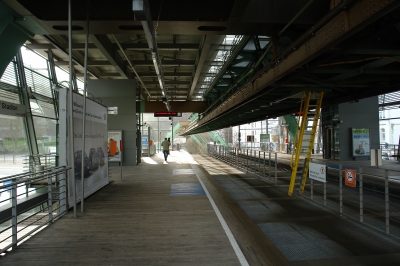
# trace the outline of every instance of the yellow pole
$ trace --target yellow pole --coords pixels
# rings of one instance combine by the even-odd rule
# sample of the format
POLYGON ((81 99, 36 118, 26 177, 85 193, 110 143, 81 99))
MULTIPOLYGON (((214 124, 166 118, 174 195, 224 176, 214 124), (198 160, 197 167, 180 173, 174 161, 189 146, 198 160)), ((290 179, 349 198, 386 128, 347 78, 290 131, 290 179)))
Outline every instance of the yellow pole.
POLYGON ((307 121, 307 117, 310 99, 311 97, 311 92, 307 92, 306 100, 305 101, 303 111, 303 115, 300 130, 297 146, 296 144, 296 155, 294 163, 294 166, 292 167, 292 171, 290 183, 288 193, 289 196, 292 196, 294 188, 297 173, 298 163, 300 155, 302 144, 302 142, 307 121))

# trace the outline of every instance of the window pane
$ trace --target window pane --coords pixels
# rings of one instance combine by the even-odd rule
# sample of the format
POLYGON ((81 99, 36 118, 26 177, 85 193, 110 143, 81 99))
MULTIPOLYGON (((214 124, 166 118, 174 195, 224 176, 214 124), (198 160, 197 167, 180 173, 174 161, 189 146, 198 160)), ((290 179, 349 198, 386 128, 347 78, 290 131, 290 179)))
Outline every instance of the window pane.
POLYGON ((0 162, 1 170, 0 177, 7 176, 23 172, 23 157, 29 154, 29 149, 27 143, 23 118, 19 117, 0 115, 0 162))
POLYGON ((52 153, 56 152, 56 120, 52 119, 37 117, 33 117, 38 148, 39 149, 39 153, 43 154, 52 153))

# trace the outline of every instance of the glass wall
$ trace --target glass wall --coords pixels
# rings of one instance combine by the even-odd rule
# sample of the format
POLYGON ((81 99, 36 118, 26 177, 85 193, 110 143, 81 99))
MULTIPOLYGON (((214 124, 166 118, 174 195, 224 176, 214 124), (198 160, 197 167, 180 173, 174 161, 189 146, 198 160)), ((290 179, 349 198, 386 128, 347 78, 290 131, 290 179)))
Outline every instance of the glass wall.
POLYGON ((175 150, 177 147, 178 142, 181 148, 183 146, 186 141, 186 138, 178 135, 178 132, 174 131, 173 138, 172 140, 172 135, 173 129, 178 129, 181 125, 176 125, 183 121, 187 121, 190 114, 186 113, 182 113, 182 117, 173 117, 171 120, 167 117, 154 117, 154 113, 142 113, 141 116, 141 132, 142 136, 148 135, 148 127, 152 127, 154 136, 152 136, 152 140, 156 148, 156 152, 161 152, 161 147, 160 145, 164 138, 169 137, 171 138, 172 146, 175 150))
MULTIPOLYGON (((25 130, 24 119, 20 117, 1 115, 0 116, 0 163, 3 163, 5 167, 9 169, 11 167, 16 172, 10 174, 15 174, 19 173, 23 171, 23 167, 24 157, 29 154, 29 150, 26 137, 25 130)), ((1 171, 0 176, 4 176, 4 169, 3 166, 1 171)))

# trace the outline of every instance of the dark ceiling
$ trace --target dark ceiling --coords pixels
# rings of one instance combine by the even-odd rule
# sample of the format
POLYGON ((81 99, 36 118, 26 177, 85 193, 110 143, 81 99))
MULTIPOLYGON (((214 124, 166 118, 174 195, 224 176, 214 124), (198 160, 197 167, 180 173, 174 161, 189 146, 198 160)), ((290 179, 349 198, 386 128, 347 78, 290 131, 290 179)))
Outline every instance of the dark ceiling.
MULTIPOLYGON (((149 2, 167 89, 172 101, 171 106, 177 109, 180 102, 203 101, 209 106, 208 110, 202 110, 201 119, 187 133, 196 133, 292 113, 299 109, 299 96, 304 91, 325 91, 324 106, 349 101, 393 91, 399 90, 400 56, 400 0, 345 0, 341 1, 321 0, 189 0, 151 0, 149 2), (222 43, 226 35, 243 36, 244 46, 222 43), (232 55, 232 60, 217 60, 221 52, 232 55), (216 67, 221 73, 210 74, 209 70, 216 67)), ((90 19, 89 34, 88 68, 90 79, 136 79, 141 88, 139 98, 149 101, 161 101, 162 96, 141 23, 134 20, 131 0, 99 1, 72 1, 73 49, 74 69, 78 77, 83 77, 84 47, 86 28, 86 15, 88 10, 90 19)), ((2 0, 27 19, 20 24, 37 35, 27 41, 27 46, 44 54, 53 51, 57 66, 68 68, 67 0, 40 1, 24 0, 2 0)), ((189 108, 181 111, 194 111, 189 108)))

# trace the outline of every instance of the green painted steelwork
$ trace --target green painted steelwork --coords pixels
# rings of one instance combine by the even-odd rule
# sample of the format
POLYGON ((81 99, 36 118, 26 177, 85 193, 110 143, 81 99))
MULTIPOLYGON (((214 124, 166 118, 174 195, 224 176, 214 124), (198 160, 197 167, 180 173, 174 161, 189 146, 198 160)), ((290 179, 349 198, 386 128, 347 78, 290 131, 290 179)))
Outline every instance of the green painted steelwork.
POLYGON ((33 37, 33 34, 17 23, 18 21, 22 21, 25 19, 20 15, 1 1, 0 2, 0 61, 0 76, 2 76, 5 70, 10 62, 17 53, 21 47, 29 37, 33 37))
POLYGON ((283 118, 288 126, 289 132, 289 134, 292 140, 294 140, 296 133, 297 127, 297 121, 295 117, 291 115, 284 115, 283 118))
POLYGON ((194 139, 193 140, 197 143, 201 150, 202 149, 206 154, 206 144, 202 143, 201 142, 196 136, 197 135, 193 135, 189 136, 194 139))
POLYGON ((226 142, 218 132, 219 131, 212 131, 208 132, 208 133, 213 140, 219 145, 222 145, 226 147, 230 147, 229 146, 226 142))

